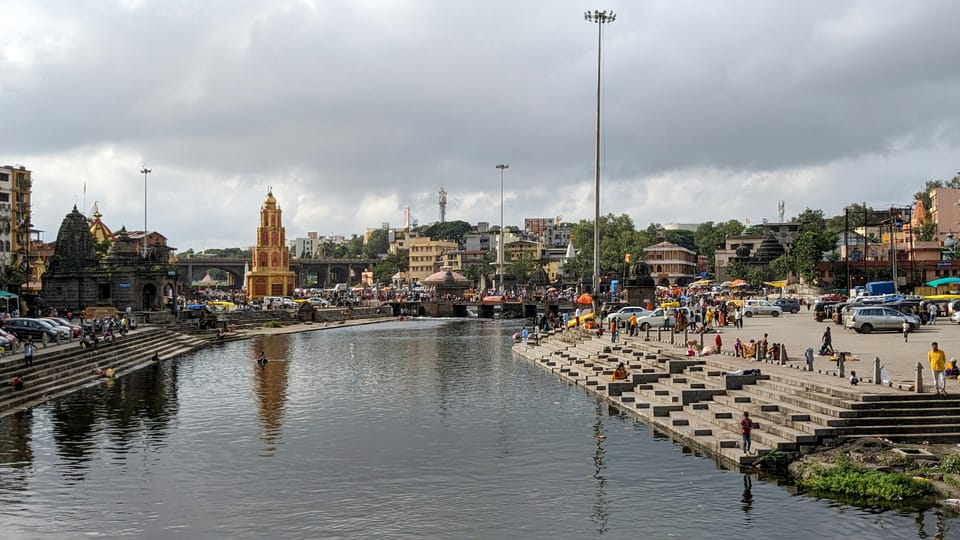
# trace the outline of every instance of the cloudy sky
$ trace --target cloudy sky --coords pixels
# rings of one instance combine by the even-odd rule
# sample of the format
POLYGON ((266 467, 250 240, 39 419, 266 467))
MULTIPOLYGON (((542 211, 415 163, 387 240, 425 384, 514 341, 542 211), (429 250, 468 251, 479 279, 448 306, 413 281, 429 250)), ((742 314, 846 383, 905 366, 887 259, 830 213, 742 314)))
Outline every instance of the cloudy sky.
POLYGON ((0 0, 5 29, 0 35, 0 164, 21 164, 34 171, 34 224, 49 242, 74 203, 88 212, 96 200, 110 227, 144 227, 144 163, 148 167, 147 228, 164 233, 178 250, 252 245, 260 203, 270 185, 284 211, 288 239, 315 232, 349 235, 385 222, 401 227, 405 206, 422 225, 439 219, 438 190, 448 190, 447 219, 499 223, 500 175, 494 165, 506 162, 504 222, 519 225, 524 217, 593 218, 597 26, 584 20, 584 9, 613 9, 618 18, 603 28, 603 141, 601 213, 629 214, 637 224, 777 218, 777 201, 785 200, 787 218, 810 206, 834 215, 852 201, 881 206, 907 204, 926 179, 950 179, 960 168, 959 1, 609 1, 605 4, 552 0, 527 1, 143 0, 0 0))

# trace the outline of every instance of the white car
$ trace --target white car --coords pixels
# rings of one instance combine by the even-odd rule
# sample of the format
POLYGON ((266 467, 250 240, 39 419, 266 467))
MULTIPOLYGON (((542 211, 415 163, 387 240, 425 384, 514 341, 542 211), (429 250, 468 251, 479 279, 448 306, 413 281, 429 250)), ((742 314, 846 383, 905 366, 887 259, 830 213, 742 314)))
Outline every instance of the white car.
POLYGON ((307 301, 315 307, 330 307, 330 302, 323 298, 319 297, 310 297, 307 301))
POLYGON ((608 315, 604 320, 605 323, 615 320, 619 323, 628 323, 632 315, 636 315, 638 319, 643 316, 647 315, 651 312, 642 307, 636 306, 628 306, 608 315))

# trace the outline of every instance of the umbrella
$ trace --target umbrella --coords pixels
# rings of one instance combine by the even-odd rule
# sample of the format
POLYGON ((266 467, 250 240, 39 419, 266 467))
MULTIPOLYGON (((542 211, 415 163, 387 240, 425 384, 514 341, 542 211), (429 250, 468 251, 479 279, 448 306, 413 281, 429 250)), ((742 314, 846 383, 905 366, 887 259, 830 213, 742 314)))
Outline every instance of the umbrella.
POLYGON ((731 281, 725 281, 720 284, 721 287, 728 287, 731 285, 731 281))
POLYGON ((557 290, 557 288, 553 287, 551 287, 547 289, 547 292, 556 292, 557 290))
POLYGON ((738 287, 747 286, 748 282, 742 279, 737 279, 730 282, 729 286, 734 287, 738 287))
POLYGON ((591 296, 587 293, 583 293, 576 299, 576 303, 581 304, 592 304, 593 300, 591 296))
POLYGON ((942 277, 944 278, 939 278, 926 283, 927 286, 934 287, 938 287, 944 285, 951 284, 960 283, 960 277, 942 277))

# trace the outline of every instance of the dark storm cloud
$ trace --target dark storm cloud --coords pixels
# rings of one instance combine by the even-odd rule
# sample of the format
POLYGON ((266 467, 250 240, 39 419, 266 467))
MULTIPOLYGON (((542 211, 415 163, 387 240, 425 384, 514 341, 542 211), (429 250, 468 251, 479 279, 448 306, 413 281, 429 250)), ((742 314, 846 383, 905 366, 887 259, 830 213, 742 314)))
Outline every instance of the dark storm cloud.
POLYGON ((114 222, 142 223, 142 179, 135 173, 144 162, 152 165, 152 224, 181 248, 252 243, 251 219, 270 184, 284 209, 290 239, 311 230, 348 235, 387 221, 399 226, 404 205, 423 223, 437 219, 437 190, 444 184, 449 194, 448 219, 498 222, 499 176, 493 165, 507 161, 505 214, 510 224, 532 215, 592 219, 592 196, 597 26, 582 19, 584 9, 615 9, 618 21, 604 28, 604 163, 603 212, 630 213, 638 223, 774 216, 777 200, 789 198, 788 217, 808 206, 832 211, 866 196, 856 181, 869 179, 876 202, 906 202, 926 179, 953 176, 958 139, 958 75, 951 62, 960 38, 949 26, 960 17, 960 4, 945 2, 614 2, 604 6, 573 2, 159 2, 127 0, 115 3, 11 2, 6 9, 20 24, 0 42, 0 108, 10 129, 0 130, 1 161, 25 163, 37 176, 37 223, 54 230, 88 181, 87 207, 96 199, 114 222))

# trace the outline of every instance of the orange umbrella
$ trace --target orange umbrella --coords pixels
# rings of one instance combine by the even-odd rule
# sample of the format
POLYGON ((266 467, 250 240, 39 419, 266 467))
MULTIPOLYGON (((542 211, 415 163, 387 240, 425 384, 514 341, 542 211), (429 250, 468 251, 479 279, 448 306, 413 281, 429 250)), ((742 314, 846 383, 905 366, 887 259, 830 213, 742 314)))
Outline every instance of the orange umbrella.
POLYGON ((582 293, 575 301, 579 304, 592 304, 593 300, 591 296, 587 293, 582 293))
POLYGON ((731 287, 737 287, 749 285, 747 281, 742 279, 735 279, 737 280, 733 280, 730 284, 731 287))

